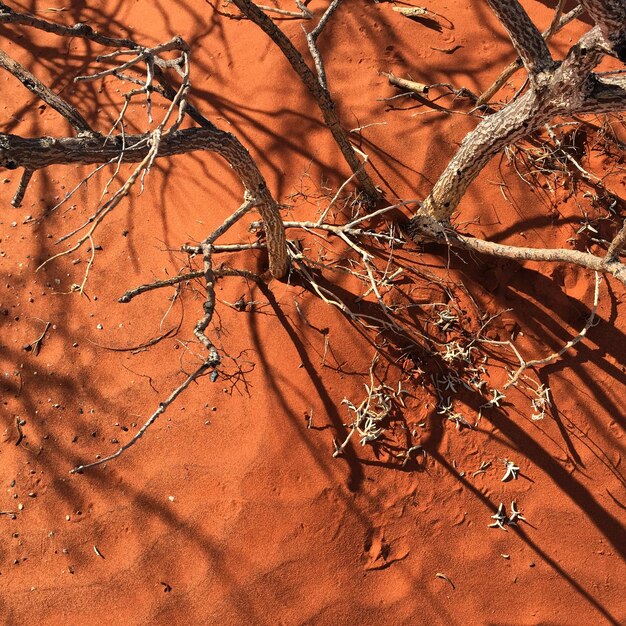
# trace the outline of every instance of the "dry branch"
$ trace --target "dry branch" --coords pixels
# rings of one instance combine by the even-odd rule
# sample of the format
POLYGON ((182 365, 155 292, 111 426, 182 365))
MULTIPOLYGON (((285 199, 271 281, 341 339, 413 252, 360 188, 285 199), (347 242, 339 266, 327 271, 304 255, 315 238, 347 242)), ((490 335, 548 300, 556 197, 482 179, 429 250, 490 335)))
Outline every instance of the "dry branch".
POLYGON ((382 72, 380 73, 388 79, 390 84, 406 90, 412 92, 420 94, 427 94, 430 88, 429 86, 424 84, 409 80, 397 77, 391 73, 382 72))
POLYGON ((115 459, 137 443, 140 438, 145 434, 148 429, 168 408, 177 398, 182 392, 188 388, 191 383, 202 375, 209 369, 215 365, 212 361, 208 360, 200 365, 193 373, 188 376, 182 384, 172 391, 168 398, 161 402, 155 411, 131 439, 114 453, 105 457, 101 458, 94 462, 80 465, 70 470, 70 474, 82 473, 86 470, 108 462, 115 459))
POLYGON ((92 134, 94 131, 78 110, 61 98, 19 63, 11 58, 4 52, 0 49, 0 66, 14 76, 28 89, 36 96, 62 115, 73 127, 79 133, 92 134))
MULTIPOLYGON (((487 104, 491 99, 502 87, 523 65, 522 59, 519 57, 509 64, 492 84, 492 85, 481 94, 476 103, 476 106, 481 106, 487 104)), ((547 43, 551 37, 584 12, 582 6, 577 6, 562 17, 558 8, 555 14, 555 18, 548 29, 542 33, 542 36, 547 43)), ((560 1, 559 8, 563 6, 563 0, 560 1)))
MULTIPOLYGON (((287 36, 272 21, 268 16, 249 0, 232 0, 242 13, 266 33, 281 51, 300 78, 315 100, 322 114, 325 123, 332 134, 344 158, 355 175, 360 187, 370 199, 376 200, 380 195, 369 175, 362 166, 336 111, 336 107, 328 91, 320 80, 307 64, 302 56, 287 36)), ((327 11, 327 20, 332 13, 327 11)), ((321 29, 316 33, 315 40, 319 35, 321 29)), ((338 6, 340 0, 337 0, 335 5, 338 6)))
MULTIPOLYGON (((251 156, 234 135, 214 127, 185 129, 164 134, 160 138, 155 158, 167 157, 201 150, 215 152, 227 160, 243 182, 248 198, 259 210, 266 224, 270 262, 270 270, 274 276, 279 278, 285 275, 288 265, 283 227, 277 204, 270 194, 263 177, 251 156)), ((58 164, 85 164, 106 163, 113 160, 129 163, 143 163, 150 154, 152 143, 152 133, 137 135, 115 135, 108 138, 101 135, 93 136, 54 138, 28 138, 0 133, 0 167, 14 169, 21 167, 31 171, 58 164)))
POLYGON ((607 255, 603 258, 592 254, 575 250, 521 247, 501 244, 463 235, 441 223, 425 216, 420 216, 412 220, 406 227, 407 234, 414 239, 426 239, 454 247, 469 250, 483 254, 520 261, 554 262, 574 264, 601 273, 610 274, 626 286, 626 265, 607 255))
POLYGON ((602 112, 626 110, 626 90, 620 80, 613 81, 598 77, 592 71, 600 62, 605 54, 619 52, 618 42, 626 36, 626 20, 618 24, 612 21, 607 23, 605 35, 598 25, 584 35, 570 50, 561 64, 557 65, 544 53, 545 43, 517 1, 513 2, 488 0, 506 27, 527 68, 534 76, 528 90, 520 97, 481 121, 475 129, 465 137, 459 150, 446 167, 423 203, 421 212, 439 220, 449 220, 471 183, 495 154, 507 146, 529 135, 547 123, 555 116, 569 116, 589 112, 602 112))
POLYGON ((515 352, 520 360, 520 366, 507 382, 504 386, 505 390, 511 386, 516 385, 520 377, 526 369, 542 365, 546 365, 551 363, 558 359, 570 349, 584 338, 594 322, 599 301, 599 295, 600 275, 596 272, 595 278, 594 299, 592 309, 583 329, 574 338, 569 341, 559 350, 542 359, 534 359, 527 361, 523 360, 516 349, 515 352))
POLYGON ((549 70, 554 67, 554 62, 543 38, 538 30, 525 11, 517 0, 486 0, 506 30, 513 45, 527 70, 532 81, 534 81, 539 73, 549 70))

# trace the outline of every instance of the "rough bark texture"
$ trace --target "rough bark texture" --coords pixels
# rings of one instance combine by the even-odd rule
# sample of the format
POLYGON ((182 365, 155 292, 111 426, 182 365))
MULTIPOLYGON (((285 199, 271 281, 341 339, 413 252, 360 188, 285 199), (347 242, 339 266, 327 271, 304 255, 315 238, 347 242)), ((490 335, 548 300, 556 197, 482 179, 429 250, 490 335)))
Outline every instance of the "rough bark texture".
POLYGON ((532 79, 538 73, 549 69, 555 64, 541 34, 517 0, 486 0, 496 14, 506 30, 523 63, 532 79))
POLYGON ((459 150, 445 169, 422 205, 422 212, 438 220, 448 220, 456 209, 467 188, 493 156, 505 147, 534 132, 556 115, 569 116, 581 113, 594 112, 600 113, 626 110, 626 92, 623 81, 616 79, 601 79, 592 72, 606 53, 621 57, 626 29, 626 4, 620 0, 587 0, 582 3, 597 23, 571 50, 560 65, 554 64, 539 32, 518 3, 488 0, 506 27, 520 56, 533 78, 526 93, 494 114, 484 119, 464 140, 459 150))
MULTIPOLYGON (((21 65, 0 50, 0 66, 11 73, 27 88, 64 117, 78 133, 78 137, 28 139, 13 135, 0 134, 0 166, 9 169, 24 168, 24 175, 13 202, 17 206, 21 201, 33 171, 50 165, 75 163, 86 164, 119 160, 123 162, 140 162, 147 156, 153 136, 149 133, 142 135, 106 138, 95 132, 75 108, 52 91, 21 65)), ((185 111, 203 128, 166 132, 160 136, 157 157, 168 156, 199 150, 215 152, 227 160, 239 177, 245 189, 246 199, 254 203, 263 217, 267 234, 270 271, 275 278, 282 278, 288 272, 289 263, 285 233, 278 206, 254 160, 235 135, 218 129, 187 101, 185 111)), ((159 50, 189 50, 187 44, 178 36, 159 48, 148 49, 129 39, 108 37, 81 23, 69 27, 15 11, 0 1, 0 23, 28 26, 64 37, 79 37, 111 48, 132 50, 145 56, 159 50)), ((177 91, 172 88, 158 64, 153 64, 152 70, 161 94, 172 102, 178 99, 177 91)))
MULTIPOLYGON (((267 187, 265 180, 249 153, 234 135, 214 127, 181 130, 163 135, 159 143, 157 157, 166 157, 196 151, 212 151, 226 159, 242 182, 248 197, 257 207, 263 218, 268 236, 268 248, 271 274, 279 279, 286 274, 288 267, 285 233, 278 207, 267 187)), ((141 162, 147 155, 150 147, 151 134, 106 137, 99 135, 65 138, 24 138, 14 135, 0 133, 0 168, 34 170, 58 164, 87 164, 104 163, 117 159, 129 163, 141 162)))

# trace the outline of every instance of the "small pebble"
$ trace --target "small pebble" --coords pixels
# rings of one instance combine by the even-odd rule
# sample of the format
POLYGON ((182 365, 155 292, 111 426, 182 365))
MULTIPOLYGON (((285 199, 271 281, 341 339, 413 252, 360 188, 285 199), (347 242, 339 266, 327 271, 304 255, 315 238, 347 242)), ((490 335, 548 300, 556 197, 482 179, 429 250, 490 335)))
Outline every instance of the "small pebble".
POLYGON ((103 329, 103 325, 102 324, 98 324, 97 327, 97 329, 101 330, 103 329))

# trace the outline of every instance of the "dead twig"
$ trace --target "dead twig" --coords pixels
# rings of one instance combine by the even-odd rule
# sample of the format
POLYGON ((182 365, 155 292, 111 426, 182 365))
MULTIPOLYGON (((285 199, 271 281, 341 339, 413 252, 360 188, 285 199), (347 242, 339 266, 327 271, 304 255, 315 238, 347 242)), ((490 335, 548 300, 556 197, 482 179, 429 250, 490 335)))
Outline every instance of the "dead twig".
POLYGON ((44 339, 51 325, 51 322, 46 322, 44 330, 38 338, 30 344, 27 344, 24 349, 28 351, 32 351, 33 355, 36 356, 38 355, 42 346, 43 339, 44 339))
POLYGON ((188 388, 190 384, 198 378, 214 365, 213 361, 207 360, 200 365, 195 371, 186 378, 184 382, 173 391, 168 398, 159 403, 158 407, 150 417, 131 439, 114 453, 91 463, 80 465, 70 470, 69 474, 82 473, 88 469, 101 465, 117 458, 127 450, 136 444, 139 439, 145 434, 148 429, 167 409, 176 399, 182 392, 188 388))
POLYGON ((515 351, 520 361, 520 366, 507 382, 504 386, 504 389, 516 385, 523 372, 530 367, 542 366, 551 363, 559 358, 572 347, 581 341, 585 336, 594 323, 599 299, 599 288, 601 280, 600 274, 596 271, 595 278, 595 284, 593 305, 591 312, 583 329, 572 339, 565 344, 559 351, 555 352, 544 358, 526 361, 522 359, 517 350, 515 351))

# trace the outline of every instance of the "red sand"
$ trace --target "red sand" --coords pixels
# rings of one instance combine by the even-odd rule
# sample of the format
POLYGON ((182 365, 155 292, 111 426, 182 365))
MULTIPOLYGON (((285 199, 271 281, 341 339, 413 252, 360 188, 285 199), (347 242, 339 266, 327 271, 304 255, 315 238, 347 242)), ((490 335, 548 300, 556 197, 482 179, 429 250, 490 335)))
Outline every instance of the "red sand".
MULTIPOLYGON (((91 212, 106 177, 95 177, 75 200, 76 210, 43 214, 90 169, 57 167, 37 173, 20 210, 9 205, 19 174, 2 171, 0 235, 0 351, 2 441, 0 510, 17 514, 0 516, 0 614, 5 624, 491 624, 626 623, 626 479, 623 473, 625 384, 624 289, 616 281, 603 282, 597 325, 566 357, 540 370, 540 381, 551 387, 554 406, 543 421, 532 421, 529 395, 510 389, 502 410, 486 408, 476 430, 457 429, 437 413, 411 364, 389 368, 388 379, 394 386, 401 377, 415 396, 389 434, 399 440, 413 427, 427 457, 402 469, 394 456, 356 445, 345 458, 332 458, 332 437, 343 438, 350 417, 342 398, 360 402, 374 351, 371 344, 335 311, 301 288, 274 281, 262 292, 234 279, 219 282, 218 299, 233 303, 243 294, 259 302, 255 314, 221 306, 213 333, 227 355, 223 368, 234 377, 196 383, 130 452, 103 468, 70 477, 72 466, 115 451, 197 363, 198 344, 189 340, 203 300, 201 285, 185 290, 163 322, 173 290, 147 294, 124 306, 116 300, 129 287, 177 273, 186 263, 179 244, 201 239, 239 204, 242 190, 226 164, 215 156, 197 154, 160 162, 143 193, 122 204, 97 232, 98 253, 87 284, 89 299, 66 293, 82 278, 89 255, 86 249, 35 272, 41 262, 59 250, 54 240, 79 225, 91 212), (504 531, 487 527, 498 503, 516 501, 529 523, 504 531), (136 346, 174 327, 178 334, 135 354, 102 348, 136 346), (21 349, 40 335, 47 320, 52 324, 38 356, 21 349), (521 467, 519 480, 502 483, 504 457, 521 467), (324 362, 324 336, 301 321, 294 300, 314 327, 328 327, 329 351, 324 362), (473 475, 483 462, 492 462, 485 473, 473 475), (19 446, 16 420, 25 420, 19 446), (235 358, 245 373, 236 377, 235 358)), ((332 89, 347 128, 382 122, 363 131, 363 145, 388 199, 423 197, 475 120, 418 109, 393 111, 379 99, 396 93, 378 73, 385 70, 426 83, 449 82, 481 92, 515 55, 484 2, 431 1, 428 7, 452 20, 454 27, 439 33, 392 11, 390 3, 345 5, 320 40, 332 89)), ((80 22, 151 45, 179 33, 193 46, 193 101, 217 124, 236 133, 253 153, 278 201, 292 203, 296 219, 312 217, 315 208, 294 191, 338 186, 348 174, 315 107, 279 53, 253 24, 223 18, 201 0, 186 3, 106 0, 100 7, 41 13, 42 17, 70 24, 80 22)), ((580 269, 466 259, 452 272, 490 313, 512 308, 494 328, 522 330, 517 343, 528 358, 546 356, 574 336, 586 322, 593 297, 593 275, 580 269)), ((528 191, 504 160, 495 159, 471 188, 462 205, 460 221, 482 220, 474 231, 499 241, 563 246, 579 227, 580 210, 564 195, 549 215, 546 190, 528 191), (509 184, 505 200, 498 182, 509 184)), ((82 43, 0 27, 4 49, 69 98, 72 76, 83 73, 100 49, 87 50, 82 43)), ((10 75, 1 74, 2 132, 60 135, 68 131, 55 112, 41 107, 10 75)), ((120 101, 109 102, 92 83, 71 99, 104 130, 114 118, 120 101)), ((605 182, 624 202, 624 180, 615 161, 592 158, 591 169, 618 168, 605 182)), ((570 25, 551 46, 558 55, 590 25, 583 21, 570 25)), ((550 24, 552 3, 524 2, 541 29, 550 24)), ((446 258, 405 252, 414 267, 442 268, 446 258)), ((28 11, 70 6, 67 1, 12 3, 28 11)), ((265 270, 263 256, 241 255, 238 266, 265 270)), ((304 51, 299 23, 278 21, 304 51)), ((488 369, 491 388, 507 381, 502 366, 488 369)), ((422 297, 441 297, 438 287, 415 283, 422 297)), ((454 293, 469 311, 472 303, 459 291, 454 293)), ((501 94, 512 96, 518 77, 501 94)))

